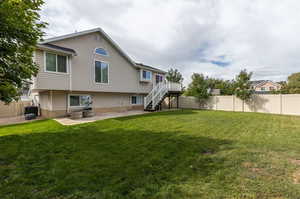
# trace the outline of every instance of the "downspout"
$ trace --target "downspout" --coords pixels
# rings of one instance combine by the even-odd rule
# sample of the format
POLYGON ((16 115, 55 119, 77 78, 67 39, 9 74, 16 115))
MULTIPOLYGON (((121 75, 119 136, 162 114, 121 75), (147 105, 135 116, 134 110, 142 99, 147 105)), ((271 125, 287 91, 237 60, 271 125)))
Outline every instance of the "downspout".
POLYGON ((50 109, 52 112, 53 110, 53 92, 54 91, 50 90, 50 103, 51 101, 50 106, 51 104, 50 109))
MULTIPOLYGON (((72 92, 72 56, 69 56, 68 58, 69 64, 68 63, 69 67, 69 92, 72 92)), ((69 101, 68 96, 69 96, 67 92, 66 94, 66 114, 70 113, 69 112, 69 101)))

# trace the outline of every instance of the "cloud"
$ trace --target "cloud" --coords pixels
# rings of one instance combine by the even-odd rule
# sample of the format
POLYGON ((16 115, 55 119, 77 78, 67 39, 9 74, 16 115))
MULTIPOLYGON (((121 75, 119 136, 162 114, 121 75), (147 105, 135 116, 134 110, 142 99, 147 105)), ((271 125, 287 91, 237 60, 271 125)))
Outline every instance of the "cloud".
POLYGON ((166 70, 171 67, 178 68, 183 74, 185 78, 185 84, 189 83, 191 74, 196 72, 220 78, 233 79, 240 70, 245 68, 249 71, 253 71, 255 79, 285 80, 289 74, 300 70, 300 61, 299 57, 300 47, 299 35, 300 31, 300 2, 296 0, 253 0, 249 1, 239 0, 187 0, 183 1, 175 0, 104 0, 100 1, 94 0, 77 1, 69 0, 47 0, 41 13, 44 20, 49 22, 50 26, 46 31, 49 37, 97 27, 103 28, 134 60, 155 66, 166 70))

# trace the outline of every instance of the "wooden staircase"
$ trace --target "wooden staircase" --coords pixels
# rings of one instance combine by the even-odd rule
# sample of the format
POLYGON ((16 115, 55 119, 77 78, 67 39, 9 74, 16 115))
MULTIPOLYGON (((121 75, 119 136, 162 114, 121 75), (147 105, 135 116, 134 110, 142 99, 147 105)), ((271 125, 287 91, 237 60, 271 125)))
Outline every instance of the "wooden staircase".
POLYGON ((167 96, 170 96, 170 94, 177 94, 177 98, 182 91, 181 85, 180 83, 166 82, 161 82, 155 86, 151 91, 144 99, 144 110, 149 111, 154 111, 158 110, 161 106, 162 103, 167 96))

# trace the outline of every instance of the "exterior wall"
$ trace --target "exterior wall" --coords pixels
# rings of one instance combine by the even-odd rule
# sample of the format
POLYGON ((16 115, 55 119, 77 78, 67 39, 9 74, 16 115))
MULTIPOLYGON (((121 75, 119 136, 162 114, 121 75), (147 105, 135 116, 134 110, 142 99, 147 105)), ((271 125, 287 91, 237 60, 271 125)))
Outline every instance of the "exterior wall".
MULTIPOLYGON (((80 92, 76 92, 54 91, 48 91, 40 93, 40 98, 41 110, 42 116, 47 117, 60 117, 65 116, 73 109, 68 107, 68 100, 69 94, 77 94, 90 95, 93 102, 92 106, 93 110, 97 113, 112 112, 120 111, 135 110, 142 110, 144 105, 131 105, 130 97, 135 94, 114 93, 80 92)), ((74 110, 77 108, 73 108, 74 110)))
POLYGON ((154 80, 150 83, 144 83, 140 82, 140 71, 136 68, 125 58, 99 33, 93 33, 89 34, 63 40, 54 42, 52 44, 74 49, 78 55, 72 57, 70 69, 70 75, 62 74, 49 74, 44 72, 44 57, 42 51, 36 51, 36 61, 40 66, 40 72, 36 80, 36 89, 61 90, 83 91, 102 92, 134 93, 149 93, 155 81, 155 72, 152 76, 154 80), (103 61, 109 63, 109 84, 100 84, 95 82, 95 60, 103 61), (108 52, 109 56, 102 56, 94 53, 95 49, 99 47, 103 48, 108 52), (71 84, 70 81, 70 76, 71 78, 71 84))
MULTIPOLYGON (((36 77, 33 78, 33 82, 32 89, 42 89, 61 90, 69 90, 70 88, 70 73, 64 73, 46 72, 45 69, 44 51, 38 50, 37 51, 36 49, 34 58, 39 67, 39 72, 36 77)), ((68 62, 67 71, 71 72, 70 71, 70 62, 68 62)))
POLYGON ((254 95, 250 103, 243 103, 243 101, 238 98, 234 96, 212 96, 207 102, 206 107, 200 107, 198 102, 195 97, 180 96, 179 100, 179 107, 182 108, 200 109, 201 108, 213 110, 234 111, 256 112, 267 113, 279 114, 294 115, 300 115, 300 94, 291 94, 283 95, 280 94, 276 95, 254 95))

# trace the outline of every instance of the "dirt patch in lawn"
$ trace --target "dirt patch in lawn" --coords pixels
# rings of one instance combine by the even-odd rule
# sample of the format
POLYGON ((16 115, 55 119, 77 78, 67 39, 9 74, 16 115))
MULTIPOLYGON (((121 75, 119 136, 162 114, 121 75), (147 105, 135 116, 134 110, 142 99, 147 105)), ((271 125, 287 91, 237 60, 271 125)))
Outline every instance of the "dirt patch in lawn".
POLYGON ((300 170, 297 170, 297 171, 293 173, 293 183, 296 184, 300 184, 300 170))
POLYGON ((253 163, 249 162, 243 162, 242 165, 243 167, 248 169, 249 171, 257 173, 260 173, 264 170, 261 168, 256 167, 253 163))
POLYGON ((298 159, 290 159, 290 162, 293 164, 300 166, 300 160, 298 159))

